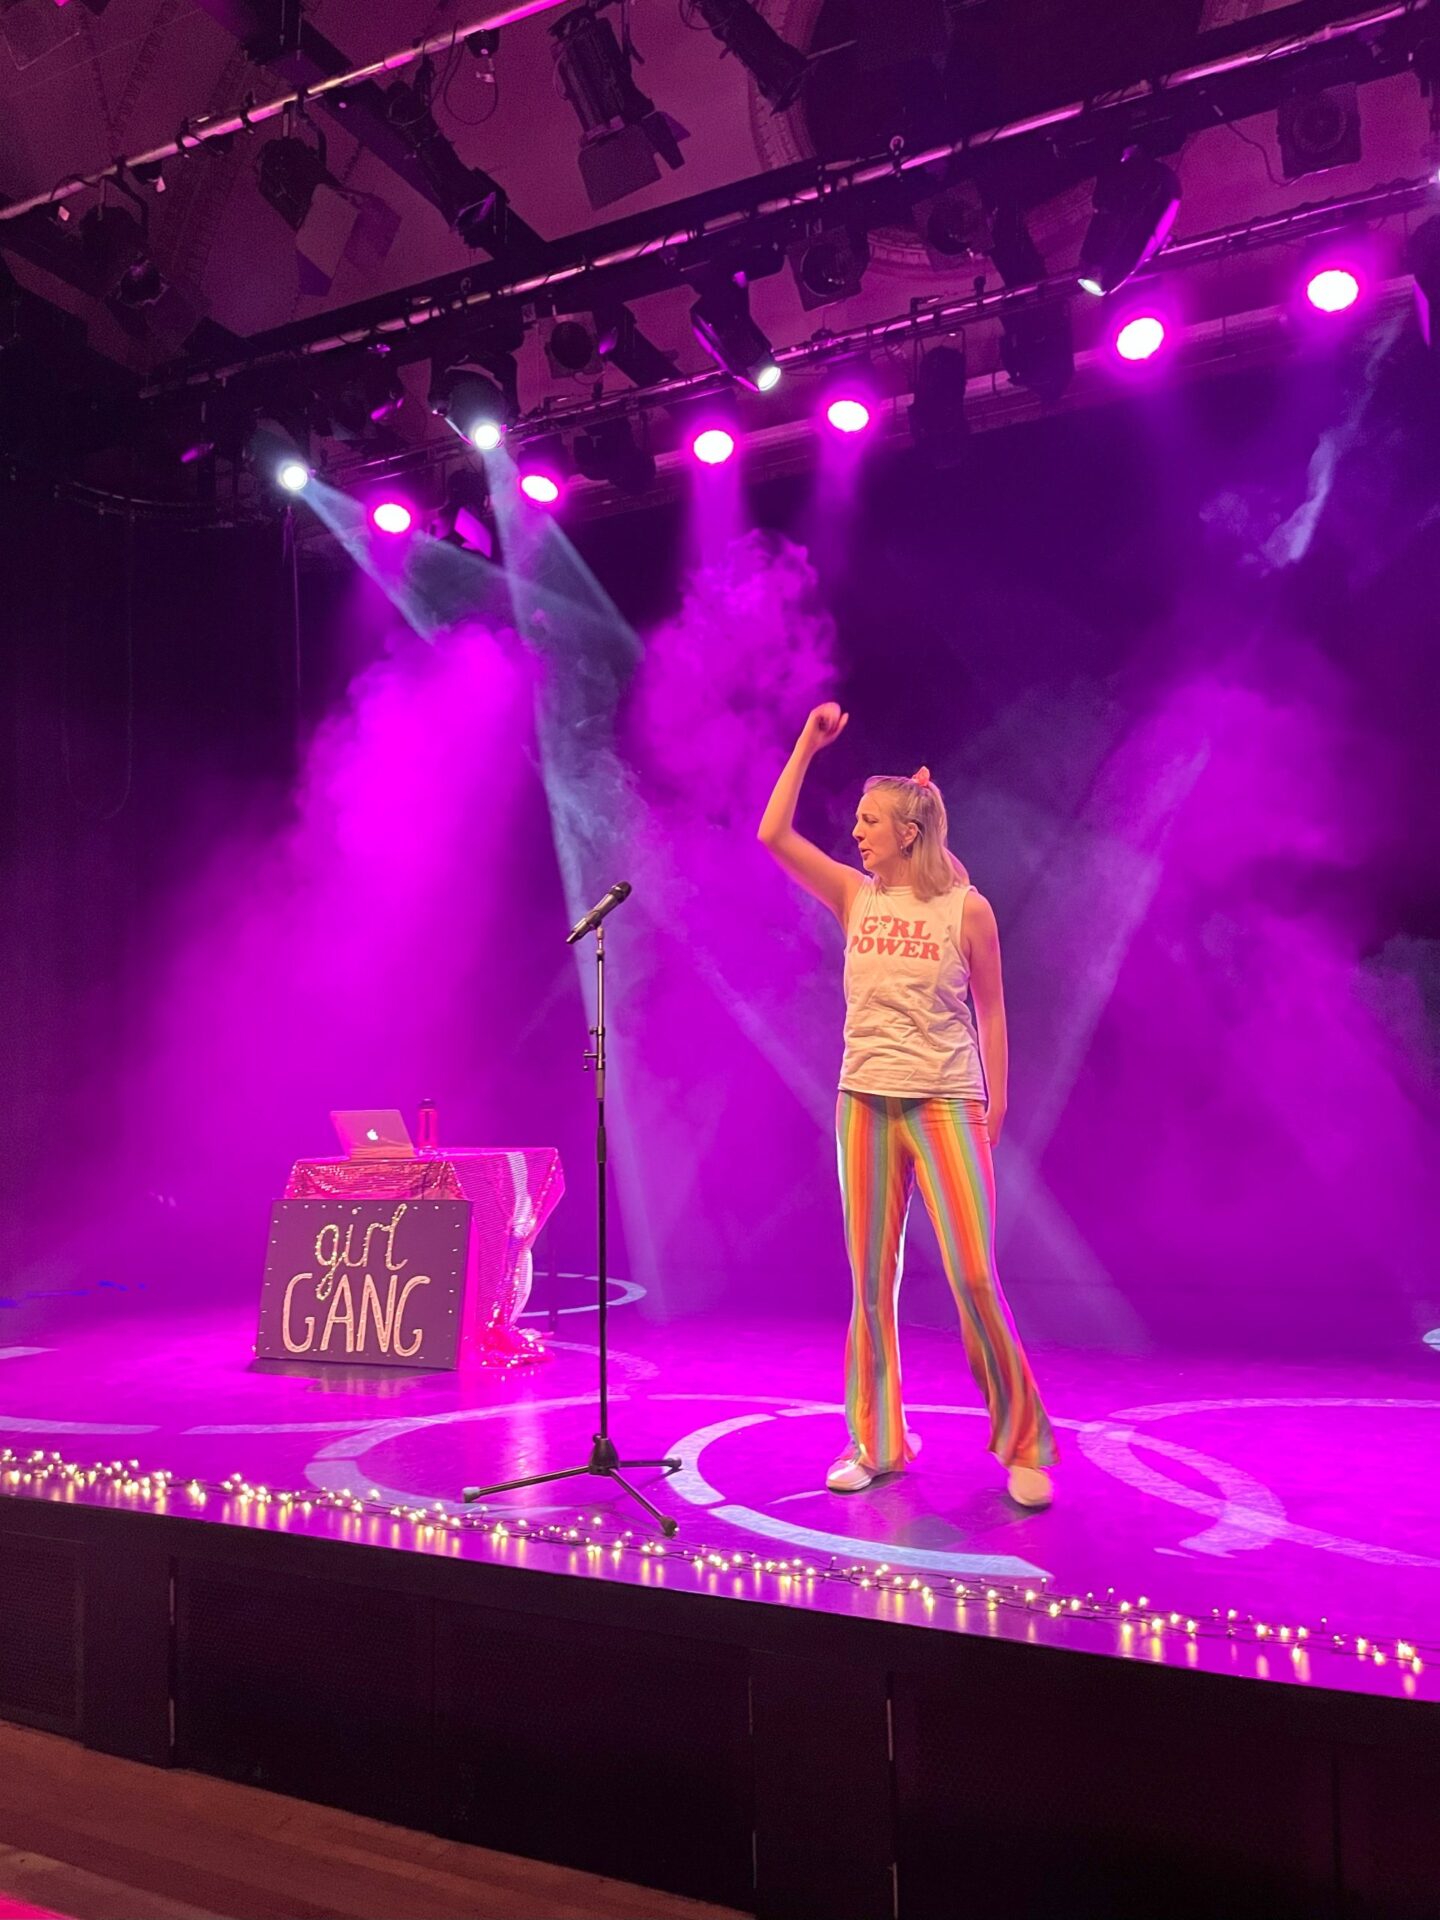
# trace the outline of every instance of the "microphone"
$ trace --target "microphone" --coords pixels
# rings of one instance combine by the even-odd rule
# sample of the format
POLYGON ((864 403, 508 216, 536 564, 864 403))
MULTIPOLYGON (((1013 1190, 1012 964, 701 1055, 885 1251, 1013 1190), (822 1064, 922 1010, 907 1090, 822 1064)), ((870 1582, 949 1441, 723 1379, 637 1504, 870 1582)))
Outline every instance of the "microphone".
POLYGON ((574 944, 587 933, 597 928, 605 917, 628 898, 632 891, 630 883, 621 881, 615 884, 598 903, 575 924, 566 937, 566 944, 574 944))

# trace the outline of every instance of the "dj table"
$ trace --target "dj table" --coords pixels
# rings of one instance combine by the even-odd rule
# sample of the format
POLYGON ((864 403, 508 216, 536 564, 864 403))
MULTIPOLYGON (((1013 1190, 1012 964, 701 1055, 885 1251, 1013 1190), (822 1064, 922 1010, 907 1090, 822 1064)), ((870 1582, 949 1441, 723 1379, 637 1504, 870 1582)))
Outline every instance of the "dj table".
POLYGON ((272 1214, 256 1351, 263 1358, 414 1367, 514 1366, 544 1357, 537 1335, 516 1326, 532 1287, 532 1245, 565 1189, 560 1157, 553 1148, 455 1150, 411 1157, 298 1161, 272 1214))

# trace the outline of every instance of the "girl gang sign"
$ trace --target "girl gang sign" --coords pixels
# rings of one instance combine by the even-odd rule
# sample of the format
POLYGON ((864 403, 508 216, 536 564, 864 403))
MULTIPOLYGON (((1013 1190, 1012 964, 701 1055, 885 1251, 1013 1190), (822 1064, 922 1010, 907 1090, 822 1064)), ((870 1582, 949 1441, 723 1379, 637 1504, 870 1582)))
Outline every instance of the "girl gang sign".
POLYGON ((350 1200, 335 1198, 279 1201, 273 1208, 256 1343, 257 1358, 367 1365, 450 1368, 457 1366, 471 1209, 470 1201, 350 1200))

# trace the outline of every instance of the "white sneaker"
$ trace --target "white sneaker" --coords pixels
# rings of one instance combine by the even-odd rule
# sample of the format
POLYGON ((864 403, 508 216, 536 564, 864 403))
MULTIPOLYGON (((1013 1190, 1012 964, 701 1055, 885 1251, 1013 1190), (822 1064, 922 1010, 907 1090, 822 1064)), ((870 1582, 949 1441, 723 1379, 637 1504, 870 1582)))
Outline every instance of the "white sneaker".
POLYGON ((871 1485, 879 1476, 876 1470, 866 1465, 860 1457, 858 1449, 853 1446, 835 1460, 826 1474, 826 1488, 831 1491, 847 1493, 860 1491, 871 1485))
POLYGON ((1026 1509, 1038 1509, 1050 1506, 1053 1499, 1053 1488, 1050 1476, 1043 1469, 1016 1465, 1009 1468, 1008 1483, 1009 1496, 1014 1503, 1026 1509))
MULTIPOLYGON (((826 1475, 826 1486, 830 1491, 853 1492, 863 1490, 878 1480, 903 1471, 903 1466, 886 1470, 873 1469, 861 1460, 858 1447, 852 1444, 832 1465, 826 1475)), ((911 1461, 919 1455, 922 1443, 919 1435, 907 1429, 906 1437, 908 1457, 911 1461)))

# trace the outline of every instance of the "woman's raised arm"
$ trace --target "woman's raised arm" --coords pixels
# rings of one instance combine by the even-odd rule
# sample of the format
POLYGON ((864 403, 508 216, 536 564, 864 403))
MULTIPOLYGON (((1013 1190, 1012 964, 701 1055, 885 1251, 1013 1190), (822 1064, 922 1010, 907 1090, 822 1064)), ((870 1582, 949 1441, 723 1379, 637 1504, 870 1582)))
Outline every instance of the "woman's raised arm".
POLYGON ((814 755, 837 738, 849 720, 836 703, 828 702, 813 709, 774 788, 759 825, 757 836, 792 877, 833 911, 844 926, 848 920, 849 910, 863 879, 854 869, 829 857, 794 829, 793 818, 804 776, 814 755))

